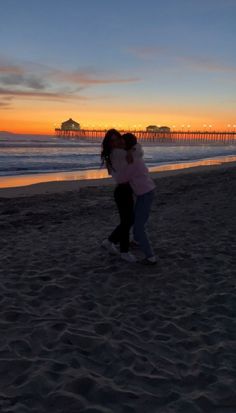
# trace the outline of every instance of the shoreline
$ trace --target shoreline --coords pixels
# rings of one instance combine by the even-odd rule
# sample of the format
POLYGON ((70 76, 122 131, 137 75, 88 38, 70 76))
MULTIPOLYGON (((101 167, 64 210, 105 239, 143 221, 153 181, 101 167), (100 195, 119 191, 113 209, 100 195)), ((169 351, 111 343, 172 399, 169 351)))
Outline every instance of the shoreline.
MULTIPOLYGON (((99 170, 92 170, 58 173, 54 173, 35 175, 4 177, 0 178, 0 198, 9 198, 29 196, 52 193, 56 193, 76 191, 83 187, 114 185, 114 181, 108 175, 105 169, 99 170)), ((232 167, 236 167, 236 156, 226 156, 213 159, 209 159, 197 161, 176 163, 152 167, 149 170, 153 179, 180 174, 193 173, 215 168, 232 167)))

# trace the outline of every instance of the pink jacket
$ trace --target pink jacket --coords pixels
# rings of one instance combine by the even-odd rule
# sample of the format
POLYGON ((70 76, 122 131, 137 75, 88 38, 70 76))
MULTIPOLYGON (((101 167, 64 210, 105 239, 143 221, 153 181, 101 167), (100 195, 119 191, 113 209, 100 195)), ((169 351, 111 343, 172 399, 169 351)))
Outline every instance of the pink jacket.
POLYGON ((133 162, 129 165, 126 160, 127 152, 122 149, 114 149, 111 157, 112 167, 111 174, 117 184, 122 183, 129 182, 134 192, 137 196, 142 195, 149 192, 155 188, 155 183, 151 178, 148 170, 142 157, 139 151, 137 151, 137 155, 133 154, 133 162))

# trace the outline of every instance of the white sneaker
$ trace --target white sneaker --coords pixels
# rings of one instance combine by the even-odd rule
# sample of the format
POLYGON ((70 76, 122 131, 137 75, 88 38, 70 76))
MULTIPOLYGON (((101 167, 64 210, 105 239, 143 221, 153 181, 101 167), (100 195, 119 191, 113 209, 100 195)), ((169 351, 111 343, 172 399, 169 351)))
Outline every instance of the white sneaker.
POLYGON ((117 255, 119 254, 119 250, 117 248, 114 243, 111 242, 107 239, 105 239, 101 244, 102 248, 106 249, 109 253, 113 255, 117 255))
POLYGON ((136 257, 132 254, 129 252, 125 253, 122 253, 120 254, 121 258, 122 259, 128 262, 137 262, 136 257))
POLYGON ((141 264, 148 265, 153 265, 157 264, 157 260, 155 256, 153 256, 149 257, 147 259, 147 257, 140 261, 141 264))

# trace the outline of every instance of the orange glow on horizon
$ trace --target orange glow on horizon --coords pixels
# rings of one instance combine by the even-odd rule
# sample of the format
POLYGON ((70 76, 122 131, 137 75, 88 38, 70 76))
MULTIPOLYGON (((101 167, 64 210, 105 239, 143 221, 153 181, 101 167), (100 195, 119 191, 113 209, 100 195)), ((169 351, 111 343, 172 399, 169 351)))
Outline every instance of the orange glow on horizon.
POLYGON ((41 102, 37 105, 33 101, 31 108, 27 102, 23 102, 21 106, 11 109, 0 110, 0 130, 23 134, 45 134, 54 135, 54 128, 60 128, 62 122, 70 118, 72 118, 80 124, 82 129, 99 129, 104 130, 113 127, 117 129, 136 130, 145 130, 148 125, 168 126, 173 130, 213 130, 217 131, 224 130, 236 131, 236 119, 233 113, 223 113, 216 112, 214 118, 210 110, 206 110, 206 114, 201 113, 197 114, 194 110, 186 109, 184 114, 173 108, 162 110, 158 107, 149 112, 146 108, 142 109, 134 105, 133 107, 129 106, 127 110, 123 107, 115 106, 112 108, 103 106, 91 107, 65 108, 65 104, 58 108, 59 103, 55 101, 55 105, 41 102))
MULTIPOLYGON (((48 123, 43 124, 34 122, 35 123, 23 122, 4 122, 0 120, 0 131, 5 131, 17 134, 24 134, 55 135, 55 128, 60 128, 60 124, 52 124, 48 125, 48 123)), ((106 130, 111 128, 115 128, 119 130, 145 131, 148 125, 157 124, 151 121, 147 122, 143 122, 141 126, 132 122, 120 124, 116 121, 112 122, 105 122, 101 124, 94 122, 88 123, 84 123, 76 119, 75 120, 79 122, 81 126, 81 129, 90 130, 106 130)), ((189 128, 182 125, 176 125, 173 127, 170 122, 163 122, 158 126, 169 126, 172 131, 223 131, 236 132, 236 125, 229 127, 225 123, 216 125, 206 126, 200 124, 195 126, 193 125, 189 128)), ((66 121, 66 117, 61 120, 66 121)))
MULTIPOLYGON (((0 131, 6 131, 11 133, 20 134, 45 135, 55 135, 55 128, 60 128, 60 125, 56 124, 55 126, 47 123, 43 124, 38 124, 25 122, 19 123, 18 122, 14 123, 2 122, 0 119, 0 131)), ((90 130, 107 130, 113 128, 120 130, 145 131, 148 125, 156 124, 153 122, 143 122, 142 126, 137 125, 133 122, 128 123, 120 125, 119 122, 108 122, 103 124, 99 124, 95 122, 91 122, 90 124, 80 122, 77 120, 81 124, 81 129, 90 130)), ((184 127, 181 125, 177 125, 173 128, 171 124, 166 122, 165 124, 164 122, 159 125, 162 126, 166 126, 170 127, 171 131, 221 131, 236 132, 236 125, 228 128, 226 124, 219 124, 214 126, 206 127, 202 125, 191 126, 191 128, 184 127)), ((62 120, 63 122, 66 118, 62 120)))

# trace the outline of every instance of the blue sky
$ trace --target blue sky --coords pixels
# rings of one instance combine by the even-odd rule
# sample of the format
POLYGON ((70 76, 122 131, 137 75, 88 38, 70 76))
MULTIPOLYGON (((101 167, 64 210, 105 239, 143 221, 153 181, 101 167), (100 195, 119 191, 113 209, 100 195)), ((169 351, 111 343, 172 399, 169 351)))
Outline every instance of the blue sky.
POLYGON ((123 114, 127 123, 130 116, 130 122, 141 116, 143 122, 148 121, 155 121, 154 113, 157 113, 158 120, 167 122, 169 113, 170 122, 191 122, 197 126, 204 122, 236 123, 234 116, 236 104, 236 74, 235 37, 236 0, 197 0, 149 0, 145 1, 121 0, 116 2, 112 0, 61 0, 53 1, 7 0, 1 8, 0 25, 0 109, 8 119, 17 119, 16 113, 20 114, 22 106, 26 110, 39 107, 43 112, 42 98, 47 111, 54 101, 55 111, 51 115, 57 117, 63 116, 63 106, 66 113, 76 115, 76 106, 82 117, 86 120, 96 115, 106 122, 106 116, 114 120, 123 114))

